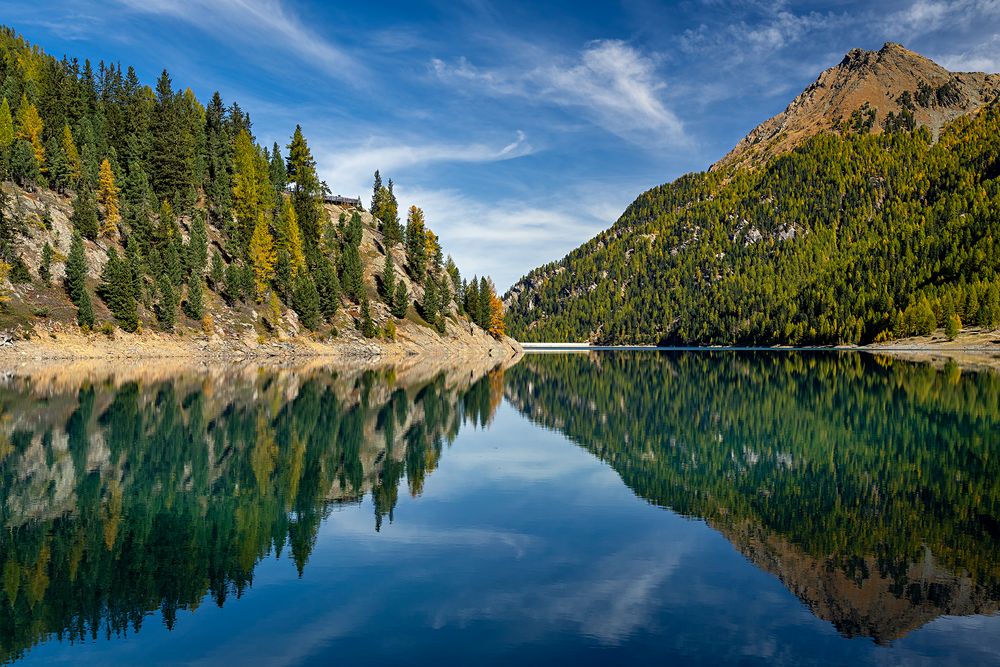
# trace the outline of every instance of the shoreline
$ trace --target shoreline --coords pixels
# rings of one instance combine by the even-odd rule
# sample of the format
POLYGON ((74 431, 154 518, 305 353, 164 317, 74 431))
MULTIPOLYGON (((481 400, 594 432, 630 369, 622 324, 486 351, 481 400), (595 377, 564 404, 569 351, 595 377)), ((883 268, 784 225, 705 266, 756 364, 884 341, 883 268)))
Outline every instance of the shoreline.
POLYGON ((419 360, 460 360, 491 358, 499 362, 520 355, 523 351, 518 342, 508 337, 500 339, 458 327, 449 327, 448 336, 400 334, 394 341, 349 334, 336 339, 324 341, 302 336, 267 339, 260 339, 255 336, 184 335, 155 333, 132 334, 116 331, 111 336, 98 332, 64 331, 43 336, 36 335, 26 340, 7 340, 0 347, 0 370, 12 370, 18 366, 35 362, 80 361, 129 362, 147 360, 242 363, 267 362, 302 362, 394 364, 419 360))

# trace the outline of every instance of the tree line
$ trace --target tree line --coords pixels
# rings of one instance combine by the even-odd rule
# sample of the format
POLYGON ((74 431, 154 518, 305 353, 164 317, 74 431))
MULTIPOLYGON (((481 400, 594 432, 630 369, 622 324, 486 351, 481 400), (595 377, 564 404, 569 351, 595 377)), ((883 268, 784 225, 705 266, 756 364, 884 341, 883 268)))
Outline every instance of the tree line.
MULTIPOLYGON (((296 126, 286 146, 260 144, 253 133, 250 116, 237 103, 225 104, 218 92, 203 106, 190 89, 178 89, 165 69, 153 88, 142 84, 133 68, 50 56, 5 27, 0 30, 0 171, 25 191, 43 187, 72 196, 72 234, 67 252, 48 243, 38 273, 42 283, 49 283, 52 263, 66 259, 66 292, 76 307, 80 326, 95 326, 93 295, 87 281, 87 242, 109 249, 97 293, 124 331, 139 331, 146 312, 162 330, 172 331, 180 314, 212 326, 207 290, 213 291, 231 307, 254 303, 264 307, 268 322, 275 326, 284 307, 292 308, 306 329, 316 330, 332 322, 346 299, 361 307, 358 325, 368 337, 396 329, 393 320, 376 330, 363 273, 361 215, 356 210, 332 221, 322 203, 330 188, 318 176, 316 161, 300 126, 296 126)), ((443 333, 446 319, 468 313, 471 321, 499 336, 503 333, 503 312, 490 281, 484 298, 482 282, 476 284, 471 304, 454 261, 443 261, 439 239, 426 225, 420 208, 411 207, 405 227, 400 221, 391 179, 386 186, 376 171, 371 210, 384 240, 388 265, 396 245, 405 247, 405 272, 426 291, 420 303, 390 276, 396 267, 387 266, 379 291, 398 320, 412 308, 443 333)), ((7 202, 0 200, 0 278, 31 280, 14 240, 29 231, 26 219, 3 211, 7 202)))

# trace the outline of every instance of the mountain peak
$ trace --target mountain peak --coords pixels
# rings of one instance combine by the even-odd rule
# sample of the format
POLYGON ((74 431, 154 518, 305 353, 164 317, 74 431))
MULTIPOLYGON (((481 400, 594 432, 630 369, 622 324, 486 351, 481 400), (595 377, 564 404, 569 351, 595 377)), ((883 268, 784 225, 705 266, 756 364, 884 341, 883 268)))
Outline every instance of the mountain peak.
POLYGON ((810 137, 824 131, 842 131, 845 124, 865 132, 880 133, 890 113, 897 117, 905 108, 912 114, 915 124, 928 127, 935 136, 942 126, 959 116, 973 113, 1000 94, 1000 75, 979 73, 953 73, 931 60, 894 42, 887 42, 877 52, 856 48, 849 51, 838 64, 826 70, 788 105, 783 112, 756 127, 711 169, 735 166, 757 166, 774 156, 793 149, 810 137), (908 92, 910 96, 908 101, 903 94, 908 92))

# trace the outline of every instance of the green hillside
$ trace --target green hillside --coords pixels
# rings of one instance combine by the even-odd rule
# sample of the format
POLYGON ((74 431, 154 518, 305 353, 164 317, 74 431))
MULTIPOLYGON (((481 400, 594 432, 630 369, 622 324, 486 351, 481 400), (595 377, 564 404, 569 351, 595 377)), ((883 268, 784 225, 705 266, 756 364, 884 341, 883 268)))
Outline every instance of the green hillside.
POLYGON ((593 341, 605 343, 770 344, 840 344, 867 343, 927 333, 939 326, 954 330, 965 325, 997 326, 1000 319, 1000 109, 995 101, 976 115, 956 119, 935 142, 926 127, 910 130, 897 124, 878 136, 851 130, 814 136, 795 150, 774 158, 758 169, 691 174, 642 194, 612 227, 557 262, 533 270, 505 295, 510 332, 521 341, 593 341))

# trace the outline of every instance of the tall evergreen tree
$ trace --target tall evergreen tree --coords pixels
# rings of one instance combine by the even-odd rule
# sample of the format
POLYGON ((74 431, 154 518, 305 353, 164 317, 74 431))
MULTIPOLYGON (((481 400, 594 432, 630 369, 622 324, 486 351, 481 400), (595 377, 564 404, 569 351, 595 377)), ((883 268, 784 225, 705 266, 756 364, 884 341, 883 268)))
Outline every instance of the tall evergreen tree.
POLYGON ((409 306, 409 292, 404 280, 399 280, 396 285, 396 290, 392 305, 392 312, 394 316, 401 319, 405 317, 409 306))
POLYGON ((108 253, 108 260, 102 272, 101 283, 98 289, 98 293, 105 302, 122 329, 129 332, 136 331, 139 323, 131 273, 129 265, 120 258, 113 246, 108 253))
POLYGON ((177 295, 175 286, 170 276, 163 272, 157 280, 157 289, 159 296, 159 301, 157 305, 157 317, 163 330, 168 332, 173 330, 176 321, 177 295))
POLYGON ((78 191, 73 203, 73 208, 71 220, 75 231, 83 237, 93 241, 97 239, 99 228, 97 210, 97 206, 93 191, 89 187, 85 186, 78 191))
POLYGON ((193 274, 188 283, 187 299, 185 303, 185 309, 189 317, 196 320, 201 320, 204 315, 204 277, 200 274, 193 274))
POLYGON ((411 274, 415 281, 422 284, 426 273, 427 255, 426 232, 423 211, 415 206, 410 206, 406 229, 406 255, 411 274))
POLYGON ((367 295, 362 298, 361 305, 361 331, 366 338, 373 338, 377 333, 377 329, 372 318, 370 304, 367 295))
POLYGON ((298 315, 300 321, 307 329, 314 330, 319 326, 322 314, 320 296, 315 283, 303 272, 295 278, 293 302, 293 307, 298 315))
POLYGON ((385 303, 391 305, 395 296, 396 284, 395 267, 393 261, 391 250, 387 249, 379 287, 379 293, 385 303))
POLYGON ((287 178, 294 184, 292 199, 307 248, 315 247, 320 243, 322 208, 320 204, 321 186, 316 170, 316 164, 299 125, 296 125, 291 141, 287 147, 289 151, 287 159, 287 178))

